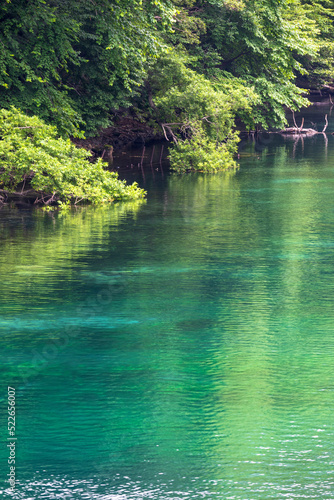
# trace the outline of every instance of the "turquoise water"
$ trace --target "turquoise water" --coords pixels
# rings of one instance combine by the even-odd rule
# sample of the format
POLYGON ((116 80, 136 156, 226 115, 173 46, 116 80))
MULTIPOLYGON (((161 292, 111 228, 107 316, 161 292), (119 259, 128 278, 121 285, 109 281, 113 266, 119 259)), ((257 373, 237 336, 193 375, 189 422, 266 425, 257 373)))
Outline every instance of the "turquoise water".
POLYGON ((87 208, 63 215, 4 208, 0 212, 0 248, 1 428, 0 473, 2 496, 17 499, 169 500, 198 499, 213 500, 334 499, 334 136, 317 136, 304 142, 270 136, 243 144, 240 151, 240 169, 234 174, 174 176, 149 168, 141 182, 148 190, 148 200, 141 204, 125 204, 102 208, 87 208), (8 491, 7 386, 16 388, 16 491, 8 491))

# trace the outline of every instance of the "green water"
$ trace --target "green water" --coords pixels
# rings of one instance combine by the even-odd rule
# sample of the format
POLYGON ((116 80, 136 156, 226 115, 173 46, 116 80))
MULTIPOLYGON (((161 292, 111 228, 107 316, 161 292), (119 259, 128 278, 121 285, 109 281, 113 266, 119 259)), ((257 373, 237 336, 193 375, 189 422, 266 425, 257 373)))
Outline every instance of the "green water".
POLYGON ((295 143, 278 137, 265 137, 255 144, 250 140, 241 147, 240 170, 234 174, 176 176, 147 168, 145 183, 149 198, 142 204, 126 204, 103 208, 88 208, 59 216, 5 208, 0 211, 0 247, 1 431, 0 469, 2 497, 18 499, 168 500, 199 499, 211 500, 334 499, 334 137, 329 135, 327 145, 323 136, 295 143), (8 490, 7 386, 16 387, 16 491, 8 490))

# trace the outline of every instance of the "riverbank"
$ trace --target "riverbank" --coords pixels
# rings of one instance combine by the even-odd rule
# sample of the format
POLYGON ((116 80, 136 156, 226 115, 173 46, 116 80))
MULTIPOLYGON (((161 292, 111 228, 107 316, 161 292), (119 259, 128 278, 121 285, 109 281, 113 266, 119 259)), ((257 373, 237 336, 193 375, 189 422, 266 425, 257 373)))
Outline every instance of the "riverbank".
MULTIPOLYGON (((153 127, 152 124, 143 123, 134 117, 130 116, 121 116, 116 118, 113 126, 101 130, 100 134, 94 137, 90 137, 83 139, 73 138, 72 140, 75 145, 90 151, 93 155, 94 159, 101 157, 106 161, 111 162, 115 156, 125 150, 147 146, 157 141, 164 141, 164 136, 163 131, 153 127)), ((294 114, 297 116, 303 114, 313 106, 320 106, 330 104, 331 100, 330 93, 327 86, 320 89, 310 89, 310 93, 308 97, 311 105, 294 114)), ((236 123, 238 132, 245 137, 249 134, 241 122, 236 123)), ((287 120, 291 121, 292 114, 290 110, 286 109, 287 120)))
POLYGON ((73 143, 92 152, 94 158, 101 157, 107 161, 112 160, 115 151, 119 151, 123 148, 131 146, 140 146, 151 142, 157 140, 163 139, 163 132, 159 133, 151 126, 136 119, 129 116, 116 118, 114 126, 109 127, 101 130, 100 134, 94 137, 89 137, 85 139, 72 138, 73 143))

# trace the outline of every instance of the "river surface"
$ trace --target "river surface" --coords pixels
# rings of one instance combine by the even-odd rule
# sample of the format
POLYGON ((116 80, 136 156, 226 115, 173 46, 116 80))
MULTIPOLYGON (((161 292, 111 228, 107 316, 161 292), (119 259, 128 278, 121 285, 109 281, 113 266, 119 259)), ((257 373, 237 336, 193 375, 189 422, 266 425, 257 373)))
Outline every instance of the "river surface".
MULTIPOLYGON (((327 134, 299 141, 269 134, 240 144, 240 170, 216 175, 191 174, 182 176, 162 171, 158 161, 147 162, 144 174, 137 166, 127 170, 129 180, 136 178, 148 191, 147 201, 99 208, 84 208, 62 215, 8 208, 0 210, 0 271, 1 404, 0 497, 17 499, 168 500, 202 499, 207 500, 334 499, 334 137, 331 116, 327 134), (15 388, 16 416, 15 442, 7 433, 7 386, 15 388), (8 489, 10 444, 14 442, 16 490, 8 489)), ((324 106, 307 114, 322 127, 328 109, 324 106)))

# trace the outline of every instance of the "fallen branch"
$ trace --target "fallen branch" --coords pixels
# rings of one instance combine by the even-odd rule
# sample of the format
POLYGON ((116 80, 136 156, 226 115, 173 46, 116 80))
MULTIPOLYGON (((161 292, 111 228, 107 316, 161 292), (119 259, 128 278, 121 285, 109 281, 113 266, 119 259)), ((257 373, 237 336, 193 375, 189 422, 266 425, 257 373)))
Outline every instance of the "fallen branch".
POLYGON ((294 127, 288 127, 280 131, 279 133, 283 134, 296 135, 302 135, 311 136, 322 133, 325 133, 326 130, 328 125, 328 117, 326 113, 325 117, 325 124, 323 129, 322 132, 319 132, 313 128, 303 128, 304 122, 304 118, 302 118, 301 125, 299 128, 298 126, 295 119, 294 110, 292 113, 293 117, 294 127))
POLYGON ((289 127, 278 132, 282 134, 297 135, 314 135, 320 133, 314 129, 310 128, 304 128, 304 129, 297 127, 289 127))
POLYGON ((334 86, 327 85, 323 85, 322 88, 322 89, 326 91, 330 94, 330 93, 334 93, 334 86))

